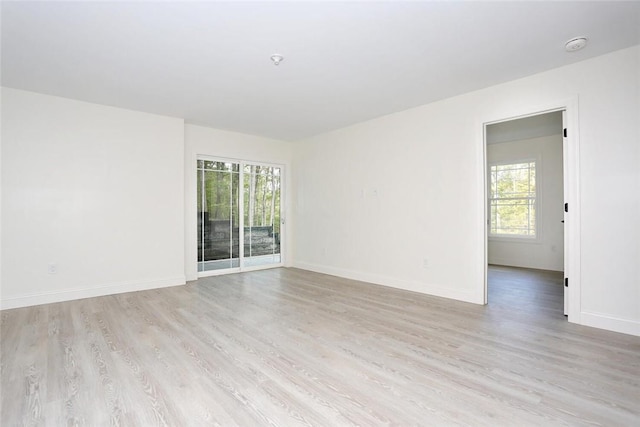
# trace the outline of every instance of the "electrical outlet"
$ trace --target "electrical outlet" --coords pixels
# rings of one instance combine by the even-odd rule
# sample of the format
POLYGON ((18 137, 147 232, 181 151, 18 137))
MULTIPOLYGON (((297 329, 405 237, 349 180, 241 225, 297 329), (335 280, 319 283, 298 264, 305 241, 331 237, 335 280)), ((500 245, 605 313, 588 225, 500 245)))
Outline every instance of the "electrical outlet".
POLYGON ((428 259, 426 258, 424 258, 422 264, 423 268, 426 269, 428 268, 429 264, 428 259))
POLYGON ((57 274, 58 268, 57 264, 52 262, 48 264, 47 270, 48 274, 57 274))

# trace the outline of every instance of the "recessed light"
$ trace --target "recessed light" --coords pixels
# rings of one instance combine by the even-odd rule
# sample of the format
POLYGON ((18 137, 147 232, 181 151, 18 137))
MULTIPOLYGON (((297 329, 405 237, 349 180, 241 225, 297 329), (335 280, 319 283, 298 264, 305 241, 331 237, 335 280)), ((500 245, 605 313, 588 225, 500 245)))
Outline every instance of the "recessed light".
POLYGON ((276 66, 281 62, 285 59, 284 58, 282 55, 278 54, 273 54, 270 58, 276 66))
POLYGON ((566 42, 565 47, 566 51, 569 52, 574 52, 582 49, 586 46, 587 42, 587 38, 585 37, 576 37, 566 42))

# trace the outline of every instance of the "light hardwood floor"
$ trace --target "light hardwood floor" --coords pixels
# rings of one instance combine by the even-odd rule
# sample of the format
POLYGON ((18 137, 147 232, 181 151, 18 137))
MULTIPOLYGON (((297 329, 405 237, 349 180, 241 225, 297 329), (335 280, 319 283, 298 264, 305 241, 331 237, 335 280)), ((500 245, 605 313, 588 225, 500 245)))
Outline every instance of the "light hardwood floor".
POLYGON ((1 340, 1 426, 43 425, 200 426, 316 425, 321 426, 364 425, 470 425, 474 426, 571 425, 640 426, 640 338, 569 324, 562 315, 561 280, 556 273, 491 268, 490 305, 479 306, 293 269, 277 269, 207 278, 185 286, 2 311, 1 340))

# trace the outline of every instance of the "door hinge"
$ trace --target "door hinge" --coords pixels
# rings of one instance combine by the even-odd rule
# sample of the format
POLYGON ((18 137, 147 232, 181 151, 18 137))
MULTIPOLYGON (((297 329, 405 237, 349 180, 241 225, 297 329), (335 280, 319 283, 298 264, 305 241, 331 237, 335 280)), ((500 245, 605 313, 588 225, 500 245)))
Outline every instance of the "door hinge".
POLYGON ((568 203, 565 203, 564 206, 564 211, 568 213, 568 203))
POLYGON ((567 287, 568 287, 569 280, 570 279, 566 278, 564 280, 564 286, 567 287))
POLYGON ((566 139, 567 135, 567 128, 564 128, 563 133, 563 134, 566 139))

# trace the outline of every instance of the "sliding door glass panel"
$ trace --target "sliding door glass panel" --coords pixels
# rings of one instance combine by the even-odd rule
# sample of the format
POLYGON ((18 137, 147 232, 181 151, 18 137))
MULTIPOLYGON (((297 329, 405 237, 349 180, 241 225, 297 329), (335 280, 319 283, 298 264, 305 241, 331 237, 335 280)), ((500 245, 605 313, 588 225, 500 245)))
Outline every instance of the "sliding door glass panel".
POLYGON ((281 233, 281 168, 277 167, 249 164, 245 164, 243 170, 243 201, 244 249, 243 266, 248 267, 281 263, 280 239, 281 233))
POLYGON ((206 271, 223 269, 236 268, 240 266, 239 235, 239 199, 240 165, 236 163, 216 161, 198 160, 198 188, 197 192, 198 204, 198 271, 206 271))

